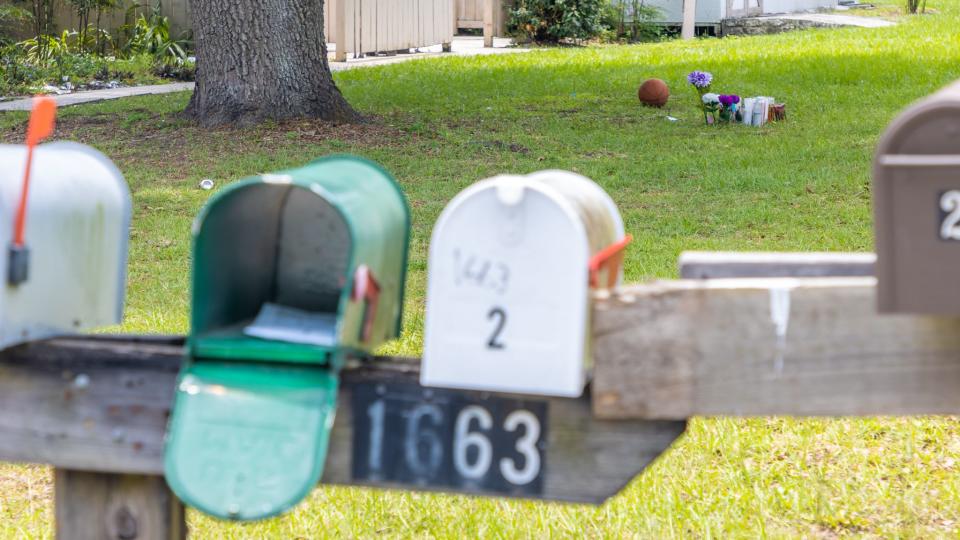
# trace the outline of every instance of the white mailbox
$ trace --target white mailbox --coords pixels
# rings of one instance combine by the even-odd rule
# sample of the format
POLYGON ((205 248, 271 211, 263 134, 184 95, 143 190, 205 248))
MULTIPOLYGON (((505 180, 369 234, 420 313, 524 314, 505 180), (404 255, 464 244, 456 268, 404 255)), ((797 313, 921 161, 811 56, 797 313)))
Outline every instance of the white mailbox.
POLYGON ((0 145, 0 236, 3 246, 0 258, 0 349, 28 341, 72 333, 85 329, 119 323, 122 315, 131 206, 129 190, 119 170, 104 156, 92 148, 77 143, 59 142, 35 147, 25 215, 24 237, 29 256, 19 278, 11 278, 11 257, 7 249, 14 240, 14 220, 21 198, 28 147, 19 145, 0 145))
POLYGON ((582 395, 591 361, 590 342, 591 286, 596 285, 613 286, 619 281, 622 250, 629 241, 616 205, 598 185, 583 176, 563 171, 545 171, 526 176, 500 176, 477 183, 457 195, 443 211, 433 231, 429 256, 425 342, 421 381, 428 386, 572 397, 582 395))

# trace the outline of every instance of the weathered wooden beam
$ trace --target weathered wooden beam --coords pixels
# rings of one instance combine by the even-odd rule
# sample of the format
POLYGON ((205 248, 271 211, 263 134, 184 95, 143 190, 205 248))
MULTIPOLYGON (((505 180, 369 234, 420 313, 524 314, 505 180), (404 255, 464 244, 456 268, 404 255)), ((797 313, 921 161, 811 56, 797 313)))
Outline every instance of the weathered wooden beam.
POLYGON ((335 38, 334 40, 336 47, 334 61, 339 62, 346 62, 348 57, 347 14, 348 10, 352 11, 353 7, 352 0, 326 0, 332 2, 331 7, 333 18, 333 22, 332 26, 335 38))
MULTIPOLYGON (((323 483, 504 495, 597 503, 613 495, 683 433, 685 421, 600 421, 593 419, 589 395, 575 400, 429 389, 418 386, 419 361, 400 358, 353 361, 342 373, 338 406, 323 483), (475 482, 456 476, 450 456, 456 443, 451 439, 458 413, 470 406, 487 410, 498 424, 500 442, 490 433, 494 454, 491 471, 498 468, 504 456, 517 467, 526 468, 523 445, 516 440, 524 430, 506 429, 514 439, 504 440, 502 412, 522 408, 540 411, 543 437, 538 446, 539 473, 536 481, 516 488, 490 474, 475 482), (395 453, 385 452, 384 471, 372 472, 361 467, 371 453, 370 396, 379 392, 407 408, 386 419, 385 444, 403 449, 411 436, 420 442, 441 438, 443 455, 435 471, 422 471, 391 459, 395 453), (419 430, 394 428, 419 406, 431 415, 419 430)), ((0 352, 0 460, 44 463, 71 470, 161 476, 164 433, 183 351, 182 338, 120 338, 86 337, 35 343, 0 352)), ((414 461, 427 460, 431 451, 420 448, 414 461)), ((468 428, 474 432, 481 428, 474 422, 468 428)))
POLYGON ((44 463, 67 469, 121 473, 157 473, 161 471, 162 442, 183 350, 183 340, 175 338, 129 339, 92 338, 34 343, 0 352, 0 460, 44 463))
POLYGON ((55 505, 56 533, 58 540, 176 540, 186 538, 187 529, 183 505, 168 488, 163 478, 158 476, 100 473, 55 469, 55 505))
POLYGON ((783 278, 659 282, 625 288, 612 298, 599 302, 595 311, 594 346, 594 411, 602 418, 680 419, 698 415, 891 415, 960 413, 960 319, 878 314, 876 308, 876 282, 874 278, 783 278))
POLYGON ((483 29, 484 47, 489 48, 494 47, 494 39, 497 9, 500 5, 500 0, 483 0, 483 29))

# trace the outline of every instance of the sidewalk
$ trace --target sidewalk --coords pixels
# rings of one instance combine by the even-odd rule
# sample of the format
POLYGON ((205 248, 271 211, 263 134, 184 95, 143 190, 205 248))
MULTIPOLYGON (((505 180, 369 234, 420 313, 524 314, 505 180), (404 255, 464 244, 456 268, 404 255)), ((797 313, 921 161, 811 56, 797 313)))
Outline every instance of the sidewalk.
MULTIPOLYGON (((357 68, 370 67, 427 58, 450 56, 471 56, 528 52, 529 49, 510 48, 512 41, 508 39, 496 38, 493 48, 483 48, 483 37, 455 37, 452 46, 452 53, 443 53, 440 45, 418 49, 418 53, 363 58, 341 62, 329 61, 331 71, 340 71, 357 68)), ((167 84, 86 91, 51 96, 60 107, 142 95, 159 94, 193 90, 194 86, 192 82, 167 84)), ((29 111, 32 107, 32 98, 23 98, 0 103, 0 111, 29 111)))

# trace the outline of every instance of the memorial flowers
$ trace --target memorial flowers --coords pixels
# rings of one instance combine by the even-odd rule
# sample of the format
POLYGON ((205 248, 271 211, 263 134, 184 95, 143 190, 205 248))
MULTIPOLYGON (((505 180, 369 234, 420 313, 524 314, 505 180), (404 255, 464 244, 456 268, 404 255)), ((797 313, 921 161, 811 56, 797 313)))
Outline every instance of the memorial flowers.
POLYGON ((741 110, 741 96, 734 94, 718 94, 710 91, 714 78, 711 73, 695 70, 687 74, 687 80, 696 90, 700 99, 698 104, 703 113, 706 124, 710 125, 715 124, 719 121, 728 122, 741 121, 743 117, 741 110))
POLYGON ((720 120, 728 122, 733 122, 742 119, 739 113, 739 105, 742 99, 737 95, 721 95, 717 98, 720 104, 720 120))
POLYGON ((705 121, 708 125, 716 122, 715 114, 719 107, 718 96, 710 92, 713 76, 711 73, 697 70, 694 70, 687 75, 687 80, 696 90, 700 99, 700 107, 703 112, 705 121))

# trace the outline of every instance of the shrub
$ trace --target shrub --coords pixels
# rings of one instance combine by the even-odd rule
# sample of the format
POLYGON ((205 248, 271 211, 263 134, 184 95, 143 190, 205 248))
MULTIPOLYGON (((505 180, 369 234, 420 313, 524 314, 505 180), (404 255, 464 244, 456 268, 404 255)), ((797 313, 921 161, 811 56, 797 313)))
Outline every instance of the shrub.
POLYGON ((656 41, 661 39, 665 32, 664 27, 657 23, 662 17, 662 13, 659 8, 645 4, 644 0, 615 0, 605 6, 603 22, 605 26, 609 28, 608 34, 611 40, 624 40, 638 42, 656 41))
POLYGON ((925 13, 926 5, 926 0, 906 0, 906 6, 908 13, 915 14, 919 12, 921 13, 925 13))
POLYGON ((603 24, 603 13, 608 0, 518 0, 509 11, 508 30, 515 35, 522 36, 532 41, 555 43, 570 40, 583 40, 596 37, 602 33, 605 28, 603 24))

